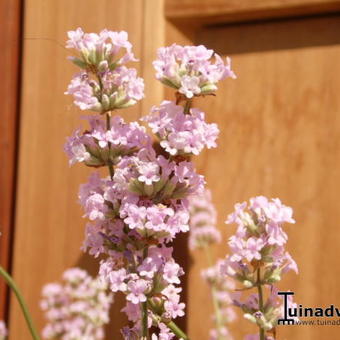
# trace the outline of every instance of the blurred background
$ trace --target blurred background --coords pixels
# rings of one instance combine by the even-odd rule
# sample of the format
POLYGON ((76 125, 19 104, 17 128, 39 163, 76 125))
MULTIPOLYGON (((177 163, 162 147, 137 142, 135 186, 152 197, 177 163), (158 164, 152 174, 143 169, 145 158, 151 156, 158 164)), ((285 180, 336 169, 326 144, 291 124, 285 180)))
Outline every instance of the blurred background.
MULTIPOLYGON (((225 225, 224 221, 235 203, 260 194, 281 198, 284 203, 294 208, 297 223, 286 228, 289 237, 288 248, 300 267, 300 275, 288 274, 279 288, 294 291, 297 302, 310 307, 326 307, 332 304, 340 306, 339 226, 340 150, 340 0, 46 0, 1 0, 0 5, 0 68, 1 72, 0 93, 2 100, 0 127, 0 232, 0 263, 10 271, 21 288, 40 330, 45 323, 39 307, 41 287, 46 283, 58 280, 66 267, 81 266, 95 275, 98 263, 80 251, 85 225, 77 199, 78 186, 85 181, 90 171, 81 165, 70 168, 62 149, 66 136, 79 126, 81 113, 64 94, 75 67, 65 59, 69 53, 64 47, 67 31, 81 26, 85 31, 96 32, 104 28, 127 31, 136 56, 140 59, 138 69, 146 84, 146 99, 124 113, 127 120, 133 120, 147 113, 151 107, 165 98, 173 98, 173 91, 165 91, 155 80, 152 64, 157 48, 175 42, 179 44, 203 44, 224 56, 230 55, 238 79, 221 83, 216 97, 197 99, 194 105, 206 111, 209 122, 218 122, 221 132, 218 149, 205 152, 195 160, 199 172, 205 175, 219 214, 219 227, 225 239, 215 250, 216 257, 224 257, 228 251, 227 238, 235 231, 235 227, 225 225)), ((184 240, 175 246, 187 273, 186 289, 187 317, 183 322, 193 340, 207 340, 212 307, 207 286, 200 279, 200 271, 206 264, 200 252, 189 254, 184 240)), ((29 336, 17 303, 0 282, 0 317, 10 322, 10 340, 28 340, 29 336)), ((340 326, 280 326, 277 339, 340 339, 340 326)), ((117 298, 107 339, 120 339, 119 330, 126 322, 120 313, 121 301, 117 298)), ((247 332, 255 332, 255 327, 241 317, 231 326, 235 339, 242 339, 247 332)))

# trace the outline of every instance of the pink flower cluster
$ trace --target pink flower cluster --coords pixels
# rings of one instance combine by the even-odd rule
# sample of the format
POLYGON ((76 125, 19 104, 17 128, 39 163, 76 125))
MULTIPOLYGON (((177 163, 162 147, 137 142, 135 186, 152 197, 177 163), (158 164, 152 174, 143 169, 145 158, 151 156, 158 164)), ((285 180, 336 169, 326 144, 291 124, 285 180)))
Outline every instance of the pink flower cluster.
POLYGON ((264 264, 265 274, 264 272, 263 283, 271 284, 280 280, 282 274, 292 270, 298 273, 297 265, 290 255, 285 249, 285 244, 288 238, 282 227, 282 223, 296 223, 292 217, 292 209, 283 205, 279 199, 273 199, 270 201, 262 195, 254 198, 250 199, 249 205, 245 202, 241 204, 236 204, 234 213, 228 216, 226 223, 238 223, 238 228, 236 234, 229 239, 229 245, 232 253, 226 260, 225 270, 227 274, 236 278, 240 281, 248 288, 253 286, 256 282, 254 274, 249 268, 249 264, 256 262, 260 262, 264 264))
POLYGON ((71 137, 68 137, 64 148, 70 160, 70 164, 72 165, 78 162, 83 162, 88 166, 92 166, 97 167, 106 165, 110 163, 116 164, 121 157, 132 154, 141 148, 146 148, 151 146, 151 139, 146 133, 146 129, 136 122, 126 123, 123 118, 116 116, 111 118, 109 130, 107 128, 105 122, 97 116, 86 116, 85 118, 89 123, 90 129, 81 134, 80 130, 76 130, 71 137))
POLYGON ((0 320, 0 340, 5 340, 8 334, 6 326, 4 322, 5 321, 0 320))
MULTIPOLYGON (((240 300, 241 292, 234 295, 234 304, 243 310, 245 318, 255 323, 264 334, 276 326, 278 318, 282 316, 282 300, 278 296, 273 284, 281 280, 282 275, 291 270, 298 273, 297 265, 285 248, 288 237, 282 227, 283 223, 295 223, 292 214, 292 209, 282 204, 279 199, 268 199, 262 196, 249 199, 249 203, 245 202, 235 205, 235 211, 230 215, 225 223, 236 223, 238 227, 235 235, 229 238, 230 253, 222 267, 222 272, 242 283, 245 289, 257 288, 258 293, 250 295, 245 303, 240 300), (270 288, 270 296, 265 302, 262 289, 270 288)), ((247 339, 258 339, 255 335, 247 339)))
POLYGON ((217 315, 215 315, 215 319, 216 329, 212 329, 210 333, 210 340, 232 340, 232 337, 227 327, 229 323, 233 322, 236 318, 236 314, 234 310, 231 306, 233 302, 232 298, 233 294, 231 293, 235 288, 235 282, 231 279, 224 276, 221 272, 221 267, 223 264, 223 260, 217 260, 217 264, 202 271, 202 276, 206 281, 212 288, 213 297, 215 300, 217 305, 218 311, 217 315))
MULTIPOLYGON (((118 33, 105 30, 98 34, 86 34, 80 29, 69 33, 67 47, 75 49, 80 56, 71 60, 83 70, 71 82, 67 93, 74 95, 75 104, 82 108, 100 112, 105 119, 100 116, 87 118, 91 128, 82 132, 78 129, 67 141, 65 148, 71 164, 80 162, 93 167, 108 167, 110 176, 103 178, 94 173, 87 183, 80 187, 79 198, 85 216, 91 221, 87 224, 83 249, 96 257, 101 256, 100 275, 114 293, 124 293, 127 303, 123 310, 131 323, 121 331, 126 340, 145 338, 149 327, 158 327, 158 332, 152 335, 152 340, 171 340, 179 330, 171 325, 172 320, 184 315, 184 303, 180 302, 180 280, 183 270, 173 259, 170 243, 179 232, 189 231, 189 198, 204 192, 205 179, 195 171, 189 155, 200 153, 204 147, 215 147, 218 130, 216 124, 206 124, 204 113, 191 107, 192 101, 183 96, 177 103, 183 102, 184 108, 172 102, 163 102, 158 108, 154 107, 149 115, 144 119, 159 138, 162 150, 153 144, 145 129, 137 122, 127 123, 119 116, 112 117, 112 110, 130 106, 143 97, 143 81, 136 77, 136 71, 123 66, 126 62, 135 60, 125 32, 118 33)), ((217 81, 233 74, 217 55, 215 65, 209 61, 214 52, 200 47, 183 47, 182 60, 186 75, 194 80, 199 76, 202 95, 211 92, 217 81)), ((165 69, 173 67, 173 60, 162 60, 165 69)), ((179 86, 179 93, 184 93, 179 86)))
POLYGON ((185 113, 183 107, 171 101, 165 101, 158 107, 152 107, 151 114, 143 118, 143 120, 147 121, 150 127, 160 140, 160 145, 171 155, 193 154, 197 155, 202 151, 204 147, 211 148, 216 147, 216 140, 219 134, 219 130, 216 124, 209 124, 205 122, 205 116, 203 112, 195 108, 190 109, 190 112, 185 113))
MULTIPOLYGON (((122 256, 112 256, 106 260, 101 261, 100 270, 100 276, 109 283, 111 291, 116 292, 123 292, 126 296, 126 305, 122 310, 127 314, 129 321, 133 322, 133 327, 129 329, 125 328, 123 334, 139 333, 141 326, 141 317, 142 319, 140 304, 149 300, 152 310, 149 314, 149 320, 148 322, 151 326, 153 319, 153 313, 157 314, 157 326, 161 329, 161 333, 167 333, 167 338, 164 334, 160 339, 170 339, 174 336, 167 329, 165 325, 161 320, 170 320, 184 315, 184 310, 185 304, 180 302, 180 296, 181 288, 176 287, 180 282, 179 278, 183 273, 182 268, 172 259, 172 248, 163 246, 162 247, 150 246, 148 250, 147 254, 143 254, 126 250, 122 256), (124 262, 124 258, 134 257, 138 265, 133 272, 128 270, 124 262)), ((130 339, 127 335, 125 339, 130 339)))
POLYGON ((156 77, 164 84, 176 89, 187 98, 191 98, 194 96, 210 94, 217 90, 217 82, 228 77, 236 78, 235 74, 231 69, 230 59, 226 58, 226 64, 218 54, 202 45, 198 46, 182 46, 174 44, 168 47, 163 47, 158 49, 158 59, 153 64, 156 70, 156 77), (211 59, 214 57, 215 61, 214 64, 211 59))
POLYGON ((74 49, 79 53, 78 57, 69 57, 73 62, 83 70, 80 73, 76 74, 68 87, 66 94, 73 95, 75 104, 82 110, 90 110, 102 113, 119 108, 124 108, 133 105, 144 97, 144 82, 142 78, 137 77, 137 69, 129 68, 123 65, 130 61, 136 61, 132 52, 132 45, 128 40, 128 36, 126 32, 115 32, 104 30, 98 34, 92 33, 84 33, 79 27, 77 30, 68 32, 69 39, 65 47, 74 49))
POLYGON ((225 278, 225 275, 221 273, 221 267, 224 262, 223 260, 218 260, 215 265, 212 265, 212 258, 210 249, 212 245, 221 241, 221 234, 216 226, 217 220, 217 213, 213 204, 210 190, 206 189, 201 195, 197 195, 190 198, 190 224, 189 247, 192 250, 199 249, 204 250, 207 256, 207 260, 209 267, 201 271, 202 276, 210 288, 213 301, 214 313, 214 321, 215 327, 210 330, 210 340, 232 340, 232 337, 227 327, 229 323, 234 321, 236 317, 234 311, 231 307, 232 301, 230 293, 235 287, 234 281, 229 278, 225 278))
POLYGON ((201 195, 194 196, 190 198, 190 225, 189 246, 191 250, 198 249, 202 249, 211 245, 212 244, 221 242, 221 234, 216 227, 217 219, 217 213, 215 208, 212 202, 211 194, 210 190, 206 189, 201 195))
POLYGON ((55 283, 47 284, 43 289, 42 296, 41 307, 45 314, 48 323, 45 327, 42 334, 45 339, 78 340, 98 340, 104 338, 104 331, 103 326, 109 322, 109 309, 112 302, 112 294, 107 294, 107 285, 98 278, 94 279, 87 274, 87 272, 78 268, 71 268, 64 272, 63 277, 63 284, 55 283))

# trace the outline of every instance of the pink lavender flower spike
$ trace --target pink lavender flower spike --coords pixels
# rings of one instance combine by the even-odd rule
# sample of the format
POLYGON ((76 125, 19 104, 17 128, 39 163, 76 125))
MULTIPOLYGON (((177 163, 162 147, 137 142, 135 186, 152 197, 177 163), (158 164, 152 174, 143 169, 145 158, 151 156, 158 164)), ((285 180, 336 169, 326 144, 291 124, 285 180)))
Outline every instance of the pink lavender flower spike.
POLYGON ((97 340, 104 339, 104 331, 103 326, 109 322, 108 314, 113 298, 112 294, 107 293, 107 285, 97 278, 94 279, 87 274, 87 272, 78 268, 71 268, 63 273, 63 284, 55 283, 47 284, 43 289, 41 307, 48 322, 43 330, 42 335, 44 339, 55 339, 66 340, 77 339, 97 340))
MULTIPOLYGON (((219 56, 202 46, 173 46, 159 50, 159 59, 154 63, 161 81, 176 88, 176 103, 185 102, 183 107, 172 102, 163 102, 158 108, 154 107, 150 115, 144 118, 159 139, 164 152, 155 147, 146 129, 137 122, 127 123, 119 116, 113 116, 113 111, 133 105, 144 97, 144 83, 135 69, 125 66, 129 61, 136 61, 126 32, 112 32, 105 29, 98 34, 84 32, 79 28, 68 33, 67 48, 73 49, 77 55, 70 58, 81 70, 70 83, 67 93, 73 96, 75 105, 81 109, 101 113, 87 118, 90 128, 82 132, 78 129, 67 141, 65 148, 71 164, 82 163, 91 167, 107 167, 109 176, 91 175, 87 183, 81 186, 79 193, 79 201, 83 208, 85 217, 90 221, 86 226, 84 243, 82 249, 95 257, 101 257, 99 277, 113 293, 124 294, 127 303, 123 310, 129 318, 129 326, 122 329, 123 339, 136 339, 169 340, 175 337, 187 340, 187 336, 171 321, 184 315, 185 304, 180 300, 180 278, 184 273, 183 269, 174 261, 170 244, 178 233, 189 231, 189 199, 204 192, 205 178, 196 172, 189 156, 198 154, 205 148, 216 147, 216 141, 219 131, 217 125, 207 123, 203 112, 191 106, 193 96, 210 94, 217 89, 216 85, 219 80, 234 76, 228 58, 225 63, 219 56), (147 334, 152 326, 158 328, 154 334, 147 334)), ((208 244, 217 241, 219 234, 211 230, 213 226, 206 226, 204 233, 196 236, 202 240, 209 238, 208 244)), ((62 288, 58 285, 50 287, 52 296, 61 294, 62 288)), ((55 334, 54 324, 45 329, 46 334, 55 334)), ((79 337, 80 326, 74 327, 74 337, 79 337)), ((79 312, 82 304, 78 304, 73 307, 79 312)), ((270 234, 276 237, 273 229, 270 234)))
POLYGON ((235 320, 236 315, 232 307, 231 291, 235 289, 235 282, 230 278, 225 278, 221 271, 221 267, 225 262, 218 259, 214 265, 212 261, 212 254, 210 250, 211 246, 216 243, 221 241, 221 235, 216 226, 217 220, 217 213, 212 201, 211 192, 206 189, 202 194, 190 197, 189 201, 190 217, 190 227, 189 246, 191 250, 200 249, 205 251, 209 268, 201 270, 201 276, 207 283, 211 291, 211 295, 213 300, 214 312, 213 321, 214 319, 214 328, 210 330, 209 337, 210 340, 233 340, 228 328, 229 324, 235 320))
POLYGON ((190 207, 190 224, 189 247, 193 250, 199 248, 204 248, 212 244, 217 243, 221 241, 221 235, 219 231, 216 226, 217 218, 217 214, 214 206, 212 203, 211 192, 207 189, 200 195, 192 196, 189 201, 190 207))
POLYGON ((156 78, 164 84, 173 88, 177 89, 179 93, 190 99, 195 96, 210 94, 217 90, 217 83, 226 78, 237 78, 231 67, 230 58, 227 58, 224 63, 221 57, 212 50, 208 49, 204 45, 196 46, 182 46, 174 44, 168 47, 163 47, 159 49, 157 55, 158 59, 153 64, 156 71, 156 78), (211 58, 215 59, 214 63, 211 58))
MULTIPOLYGON (((233 304, 242 309, 245 318, 258 326, 260 335, 250 335, 245 338, 249 340, 262 339, 273 339, 271 334, 275 333, 278 319, 283 317, 283 305, 282 298, 278 296, 277 289, 272 285, 281 280, 282 276, 290 270, 298 273, 297 264, 285 249, 288 237, 283 228, 283 223, 295 223, 292 209, 286 206, 278 199, 269 200, 265 197, 260 196, 249 199, 249 203, 236 204, 234 212, 228 216, 227 223, 234 223, 238 225, 235 235, 230 237, 229 242, 231 253, 221 267, 221 272, 241 283, 245 289, 255 288, 258 293, 249 295, 245 301, 241 301, 241 292, 232 295, 233 304), (269 297, 265 301, 265 290, 269 290, 269 297)), ((290 298, 289 305, 296 306, 290 298)))
MULTIPOLYGON (((130 265, 122 267, 122 262, 123 258, 119 261, 110 258, 101 262, 100 273, 102 280, 108 284, 114 292, 123 292, 126 296, 127 303, 123 310, 127 315, 129 320, 134 323, 133 329, 138 329, 139 325, 141 321, 140 304, 146 301, 148 295, 150 305, 155 306, 159 313, 168 319, 179 317, 184 315, 184 310, 185 304, 180 301, 179 292, 182 290, 174 285, 180 284, 179 276, 183 274, 183 270, 172 258, 172 248, 167 248, 163 246, 162 248, 154 247, 150 247, 147 255, 138 266, 136 272, 128 272, 124 267, 129 267, 138 260, 138 256, 133 256, 130 265), (157 282, 157 287, 154 286, 154 282, 157 282)), ((153 312, 150 310, 150 322, 152 323, 151 317, 153 312)), ((129 333, 127 329, 123 332, 129 333)), ((125 262, 128 259, 124 257, 125 262)))
POLYGON ((210 331, 210 340, 216 339, 225 340, 232 340, 232 337, 228 329, 229 324, 236 319, 236 314, 232 306, 233 301, 232 296, 232 292, 236 289, 235 284, 233 280, 229 278, 225 278, 221 271, 221 267, 223 263, 223 259, 219 259, 214 266, 204 269, 201 273, 202 276, 211 288, 215 305, 215 308, 218 308, 218 311, 214 317, 216 328, 210 331))
MULTIPOLYGON (((283 205, 278 199, 269 200, 263 196, 259 196, 251 199, 249 205, 245 203, 235 205, 235 212, 228 216, 227 223, 237 223, 238 227, 236 234, 229 239, 229 245, 232 252, 227 261, 226 266, 231 268, 225 268, 227 274, 234 271, 233 267, 238 263, 248 264, 255 260, 265 264, 264 266, 266 283, 270 284, 280 280, 281 274, 291 270, 298 272, 297 266, 295 262, 287 252, 283 248, 288 238, 282 227, 282 223, 295 223, 292 217, 292 209, 283 205)), ((241 270, 239 280, 247 286, 250 284, 255 284, 256 279, 249 274, 241 270)))

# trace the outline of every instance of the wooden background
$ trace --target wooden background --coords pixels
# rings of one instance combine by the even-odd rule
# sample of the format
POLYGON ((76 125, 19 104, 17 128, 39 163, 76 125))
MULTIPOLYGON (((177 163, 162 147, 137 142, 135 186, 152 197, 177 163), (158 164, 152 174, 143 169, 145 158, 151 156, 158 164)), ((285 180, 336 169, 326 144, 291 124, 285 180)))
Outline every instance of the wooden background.
MULTIPOLYGON (((80 112, 71 105, 72 99, 62 95, 75 69, 66 59, 68 51, 63 48, 67 30, 80 26, 89 31, 97 31, 105 27, 114 30, 127 30, 140 60, 139 70, 146 82, 146 99, 126 113, 127 119, 136 119, 164 98, 163 89, 155 80, 151 64, 157 47, 175 42, 186 44, 204 44, 221 54, 231 56, 238 79, 225 81, 220 87, 217 98, 198 99, 195 104, 207 112, 208 120, 217 122, 221 130, 218 149, 206 152, 196 160, 199 171, 205 174, 219 213, 219 226, 226 240, 216 249, 216 255, 222 257, 227 251, 226 239, 235 229, 222 223, 235 203, 259 194, 282 198, 285 203, 294 207, 297 224, 288 227, 289 249, 300 266, 300 275, 289 274, 281 286, 295 291, 297 302, 310 306, 340 304, 340 271, 337 258, 340 240, 337 223, 340 218, 338 191, 340 181, 339 144, 340 124, 339 120, 340 102, 338 91, 340 84, 340 17, 336 14, 340 7, 340 1, 304 0, 244 0, 234 1, 212 0, 154 0, 59 1, 27 0, 23 3, 22 55, 20 59, 21 71, 20 99, 16 97, 15 85, 11 91, 16 103, 21 102, 19 120, 20 130, 17 150, 18 158, 14 218, 15 225, 13 252, 8 238, 0 259, 11 258, 13 275, 22 289, 39 327, 44 324, 38 305, 42 285, 58 279, 65 268, 79 264, 95 274, 97 263, 79 251, 85 229, 80 208, 76 203, 78 186, 86 180, 89 171, 80 166, 69 168, 62 147, 66 136, 79 125, 80 112), (312 14, 319 17, 305 17, 312 14)), ((201 253, 194 253, 186 270, 188 274, 188 329, 192 339, 206 340, 209 326, 210 301, 205 285, 198 280, 200 269, 205 266, 201 253)), ((280 327, 278 339, 336 339, 340 332, 337 326, 305 327, 280 327)), ((29 336, 16 301, 11 297, 8 316, 11 328, 10 340, 27 340, 29 336)), ((125 323, 119 312, 121 301, 117 301, 118 306, 114 309, 108 339, 119 339, 117 330, 125 323)), ((256 330, 241 318, 232 328, 236 339, 242 339, 246 331, 256 330)), ((8 111, 15 113, 17 105, 13 105, 8 111)), ((10 135, 13 146, 16 129, 10 135)), ((14 194, 12 185, 7 192, 14 194)), ((7 207, 2 216, 12 208, 7 207)), ((1 152, 6 149, 1 143, 1 152)), ((14 170, 6 173, 13 176, 14 170)))

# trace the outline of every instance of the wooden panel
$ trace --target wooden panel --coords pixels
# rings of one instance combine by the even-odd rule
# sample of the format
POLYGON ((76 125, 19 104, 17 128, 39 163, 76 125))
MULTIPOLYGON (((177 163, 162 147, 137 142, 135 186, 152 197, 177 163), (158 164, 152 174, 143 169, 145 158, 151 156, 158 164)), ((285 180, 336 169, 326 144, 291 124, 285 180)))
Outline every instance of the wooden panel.
MULTIPOLYGON (((86 255, 81 253, 79 249, 83 240, 85 220, 81 218, 82 212, 77 203, 78 185, 86 181, 89 171, 81 165, 69 168, 67 159, 62 150, 66 135, 82 124, 79 117, 83 114, 72 105, 72 98, 63 95, 73 73, 78 70, 65 59, 70 52, 63 47, 67 31, 80 26, 87 31, 98 31, 104 28, 115 30, 127 30, 137 58, 143 58, 143 65, 151 64, 152 51, 164 41, 161 33, 151 29, 151 25, 162 25, 162 1, 154 0, 132 0, 127 2, 108 0, 99 2, 87 0, 60 1, 26 0, 25 7, 24 47, 19 169, 18 182, 18 198, 16 214, 15 254, 14 259, 14 275, 26 298, 40 330, 44 323, 43 318, 38 306, 41 288, 45 283, 57 280, 65 268, 76 265, 88 268, 93 274, 97 274, 98 262, 86 255), (142 42, 147 40, 147 45, 143 46, 142 42), (152 15, 154 20, 149 20, 152 15)), ((11 339, 20 340, 27 340, 29 335, 16 302, 11 305, 11 339)), ((119 338, 119 330, 126 321, 120 314, 121 299, 112 313, 112 325, 108 332, 110 338, 119 338)), ((149 68, 144 72, 139 66, 139 71, 144 77, 147 73, 146 92, 155 100, 162 95, 159 85, 150 84, 149 68)), ((135 119, 141 115, 142 104, 122 113, 128 120, 135 119)))
MULTIPOLYGON (((198 37, 196 43, 202 43, 223 55, 231 55, 238 79, 223 81, 215 98, 196 99, 195 106, 205 109, 209 121, 217 122, 221 130, 218 149, 209 150, 197 159, 198 170, 205 174, 219 213, 219 226, 226 240, 216 249, 218 256, 224 257, 228 250, 226 239, 237 228, 223 225, 227 215, 233 210, 233 204, 261 194, 271 197, 279 197, 288 205, 294 207, 297 224, 287 227, 289 238, 288 248, 300 266, 300 275, 290 274, 282 281, 281 288, 295 290, 297 302, 307 306, 327 306, 333 303, 337 304, 340 298, 340 268, 338 264, 340 237, 337 224, 340 219, 339 187, 340 183, 340 99, 338 94, 340 86, 340 17, 327 17, 318 19, 306 19, 257 24, 237 25, 204 30, 198 37)), ((198 252, 194 257, 195 262, 190 272, 189 283, 189 329, 192 339, 208 340, 207 331, 211 325, 208 321, 210 299, 204 284, 198 280, 200 271, 204 264, 204 257, 198 252)), ((338 338, 339 330, 336 326, 302 327, 280 326, 277 338, 295 340, 306 339, 313 340, 338 338)), ((242 339, 246 332, 257 328, 240 316, 240 320, 232 327, 234 338, 242 339)))
MULTIPOLYGON (((0 158, 2 161, 0 175, 0 233, 2 234, 0 238, 0 265, 7 269, 10 267, 10 245, 12 232, 13 222, 14 190, 16 150, 16 142, 17 116, 19 102, 18 97, 19 65, 20 39, 21 25, 21 1, 18 0, 0 2, 0 48, 2 52, 0 55, 0 71, 2 78, 0 84, 0 95, 2 99, 0 126, 0 158)), ((3 280, 0 280, 0 319, 5 318, 5 311, 7 303, 7 289, 3 280)))
POLYGON ((273 18, 285 16, 297 16, 336 11, 340 10, 340 0, 246 0, 166 0, 166 5, 165 9, 167 18, 175 22, 182 22, 188 25, 201 26, 207 24, 232 22, 250 20, 269 18, 273 18))
POLYGON ((155 71, 152 62, 156 57, 156 52, 158 48, 164 45, 165 37, 164 1, 162 0, 144 0, 143 28, 142 53, 141 57, 142 69, 141 71, 146 85, 145 90, 145 97, 141 103, 141 114, 144 115, 148 114, 152 106, 157 104, 164 98, 164 87, 155 77, 155 71))

